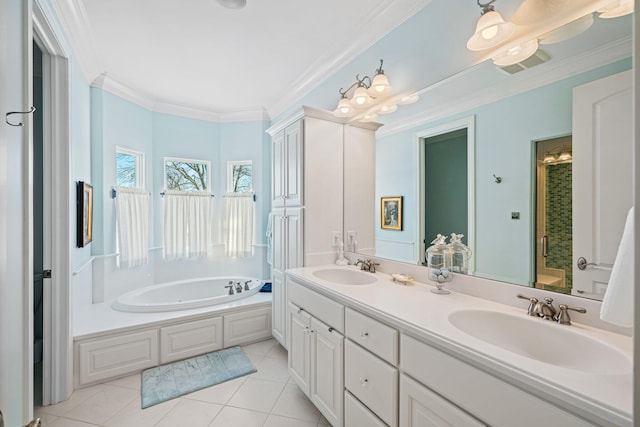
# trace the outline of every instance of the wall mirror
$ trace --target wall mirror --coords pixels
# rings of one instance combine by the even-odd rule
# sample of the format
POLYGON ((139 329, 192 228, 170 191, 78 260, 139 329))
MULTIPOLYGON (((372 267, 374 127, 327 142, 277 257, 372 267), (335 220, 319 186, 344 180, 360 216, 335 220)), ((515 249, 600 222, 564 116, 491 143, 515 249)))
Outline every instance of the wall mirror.
MULTIPOLYGON (((457 220, 467 227, 441 225, 442 233, 462 233, 473 252, 472 275, 524 286, 530 286, 601 300, 607 279, 578 279, 576 261, 579 254, 572 253, 572 232, 576 225, 574 193, 576 168, 592 170, 613 154, 593 142, 576 141, 574 128, 574 88, 630 70, 632 65, 631 15, 609 20, 594 16, 594 24, 582 34, 555 44, 540 45, 542 63, 512 74, 486 60, 420 91, 421 101, 404 116, 398 114, 379 131, 376 138, 375 179, 368 184, 374 187, 374 199, 359 206, 345 203, 345 247, 364 256, 376 256, 413 264, 424 263, 424 250, 435 236, 433 225, 425 224, 425 218, 441 217, 445 220, 457 220), (402 195, 404 206, 403 230, 381 229, 379 214, 380 198, 402 195), (450 133, 466 141, 467 146, 435 148, 431 158, 425 159, 425 146, 430 138, 450 133), (462 162, 453 158, 455 150, 465 156, 467 178, 455 173, 447 175, 449 165, 462 162), (575 155, 588 143, 595 147, 591 159, 575 155), (454 202, 446 194, 449 187, 465 194, 454 202), (424 166, 428 176, 441 176, 445 181, 426 182, 424 166), (458 176, 459 188, 449 181, 458 176), (359 221, 369 215, 374 223, 359 221), (438 191, 430 191, 429 186, 439 185, 438 191), (585 284, 582 288, 575 283, 580 280, 585 284), (465 134, 454 133, 465 128, 465 134)), ((579 190, 592 196, 591 209, 594 216, 606 216, 600 208, 612 198, 604 194, 595 194, 588 185, 579 190)), ((622 184, 608 183, 617 195, 631 190, 631 159, 619 159, 620 166, 629 176, 622 184)), ((592 249, 584 258, 600 264, 586 270, 610 270, 613 260, 592 249)), ((624 224, 624 216, 604 231, 613 237, 605 244, 617 248, 624 224)), ((345 200, 360 197, 365 190, 361 181, 356 186, 349 182, 350 175, 345 173, 345 200)), ((605 233, 600 229, 593 239, 599 240, 605 233)), ((629 125, 628 143, 630 150, 631 137, 629 125)))

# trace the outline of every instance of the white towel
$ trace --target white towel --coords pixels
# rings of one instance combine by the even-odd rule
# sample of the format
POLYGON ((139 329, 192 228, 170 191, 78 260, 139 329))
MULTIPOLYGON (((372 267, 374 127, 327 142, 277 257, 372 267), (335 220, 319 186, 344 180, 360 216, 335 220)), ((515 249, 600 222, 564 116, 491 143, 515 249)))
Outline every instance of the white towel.
POLYGON ((149 210, 149 193, 142 189, 122 187, 116 187, 117 195, 115 200, 116 210, 116 223, 118 240, 119 266, 126 267, 133 267, 142 265, 148 263, 148 232, 149 210))
POLYGON ((227 256, 232 257, 247 257, 252 255, 253 243, 253 192, 247 192, 245 193, 225 193, 225 251, 227 256))
POLYGON ((633 326, 634 281, 634 208, 632 207, 628 213, 621 241, 618 250, 608 285, 602 302, 600 316, 602 320, 619 326, 628 327, 633 326))

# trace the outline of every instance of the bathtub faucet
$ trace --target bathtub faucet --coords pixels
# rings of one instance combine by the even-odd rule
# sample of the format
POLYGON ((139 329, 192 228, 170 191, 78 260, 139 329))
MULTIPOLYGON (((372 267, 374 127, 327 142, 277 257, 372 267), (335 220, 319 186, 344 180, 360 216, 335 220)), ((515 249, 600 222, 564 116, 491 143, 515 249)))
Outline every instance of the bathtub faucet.
POLYGON ((229 292, 228 295, 234 295, 234 288, 232 280, 231 282, 230 280, 229 285, 225 286, 225 288, 229 288, 229 292))
POLYGON ((241 282, 239 281, 238 280, 235 284, 235 289, 237 293, 241 293, 243 289, 241 285, 241 282))
POLYGON ((245 281, 244 290, 244 291, 248 291, 250 290, 249 285, 250 282, 251 284, 251 280, 247 280, 249 281, 245 281))

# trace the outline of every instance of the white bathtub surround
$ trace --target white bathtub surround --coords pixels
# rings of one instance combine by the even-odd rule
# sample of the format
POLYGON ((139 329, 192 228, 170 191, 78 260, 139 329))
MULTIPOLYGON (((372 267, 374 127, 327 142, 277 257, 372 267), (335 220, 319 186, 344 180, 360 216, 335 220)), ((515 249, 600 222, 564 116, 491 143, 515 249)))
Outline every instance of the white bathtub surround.
POLYGON ((148 261, 148 255, 149 241, 148 237, 149 209, 149 194, 146 190, 137 188, 116 187, 117 195, 115 200, 116 214, 116 224, 118 240, 119 266, 124 267, 134 267, 146 264, 148 261))
POLYGON ((254 212, 253 192, 238 193, 228 192, 225 195, 225 250, 227 256, 232 257, 247 257, 252 255, 254 212))
POLYGON ((633 327, 634 310, 633 306, 634 300, 634 227, 634 208, 632 207, 628 213, 623 233, 611 274, 609 282, 603 299, 600 314, 601 320, 617 325, 625 327, 633 327))
POLYGON ((164 258, 170 260, 209 256, 212 249, 212 196, 210 192, 190 192, 166 190, 163 198, 164 216, 164 258))

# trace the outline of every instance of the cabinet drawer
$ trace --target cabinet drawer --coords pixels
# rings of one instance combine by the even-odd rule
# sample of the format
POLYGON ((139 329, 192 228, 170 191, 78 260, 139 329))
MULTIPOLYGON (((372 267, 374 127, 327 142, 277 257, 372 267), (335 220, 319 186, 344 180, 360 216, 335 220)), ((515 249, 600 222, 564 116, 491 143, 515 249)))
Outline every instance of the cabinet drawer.
POLYGON ((454 427, 486 427, 486 425, 477 420, 462 410, 427 388, 403 374, 400 380, 400 427, 423 427, 434 426, 443 427, 447 426, 454 427))
POLYGON ((160 363, 162 364, 221 349, 223 345, 222 334, 222 317, 207 319, 169 326, 160 328, 160 363))
POLYGON ((228 315, 224 315, 224 347, 226 348, 270 338, 272 337, 271 312, 271 307, 228 315))
POLYGON ((344 306, 305 287, 296 283, 288 276, 286 280, 287 285, 288 299, 320 320, 342 333, 344 333, 344 306))
POLYGON ((397 426, 398 410, 397 404, 398 392, 398 370, 347 339, 345 347, 345 386, 352 394, 373 411, 386 423, 392 427, 397 426))
POLYGON ((344 425, 348 427, 386 427, 386 425, 366 407, 355 398, 347 391, 345 391, 344 401, 345 421, 344 425))
POLYGON ((543 425, 556 425, 565 427, 594 425, 582 419, 495 377, 413 338, 402 334, 400 341, 401 369, 406 373, 474 416, 495 427, 505 426, 536 427, 543 425))
POLYGON ((77 344, 77 353, 79 361, 78 384, 83 385, 139 371, 158 364, 158 336, 157 329, 125 334, 117 337, 97 339, 77 344))
POLYGON ((393 365, 398 365, 398 331, 365 315, 359 313, 347 307, 345 314, 345 320, 346 334, 348 338, 371 351, 380 357, 393 365))

